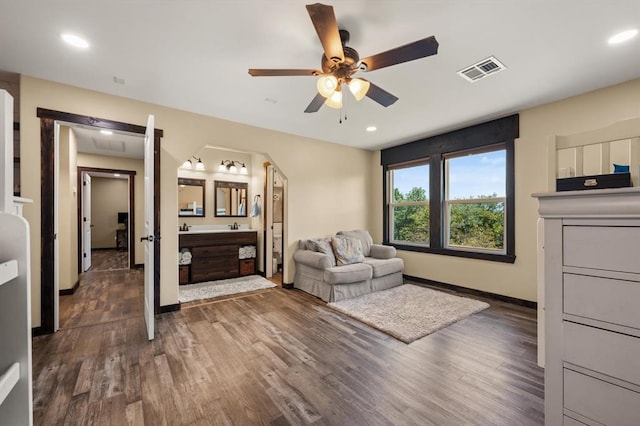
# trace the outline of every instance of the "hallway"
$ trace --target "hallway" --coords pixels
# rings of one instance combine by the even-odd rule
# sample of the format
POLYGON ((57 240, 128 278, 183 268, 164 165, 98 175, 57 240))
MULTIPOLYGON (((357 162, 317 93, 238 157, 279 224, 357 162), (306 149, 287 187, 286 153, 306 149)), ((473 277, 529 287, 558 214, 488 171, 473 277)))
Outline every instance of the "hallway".
POLYGON ((144 288, 143 283, 144 273, 143 269, 127 269, 96 271, 91 270, 80 274, 80 285, 73 295, 60 296, 60 329, 66 329, 110 322, 143 315, 143 294, 144 288))

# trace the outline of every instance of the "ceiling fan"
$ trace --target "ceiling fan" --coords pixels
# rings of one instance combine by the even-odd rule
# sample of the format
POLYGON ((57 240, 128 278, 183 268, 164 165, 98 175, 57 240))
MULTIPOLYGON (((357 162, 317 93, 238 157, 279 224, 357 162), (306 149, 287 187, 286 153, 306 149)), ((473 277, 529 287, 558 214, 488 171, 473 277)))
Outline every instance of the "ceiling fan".
POLYGON ((366 96, 383 106, 387 107, 398 101, 397 97, 365 79, 353 77, 360 70, 367 72, 437 54, 439 44, 433 35, 429 37, 365 58, 361 60, 357 51, 346 45, 349 41, 349 32, 345 30, 339 30, 332 5, 315 4, 305 5, 323 47, 324 52, 322 56, 321 65, 322 70, 312 69, 248 69, 250 76, 319 76, 317 83, 318 93, 303 112, 308 113, 317 112, 324 103, 333 108, 342 108, 342 85, 346 84, 349 89, 358 101, 366 96))

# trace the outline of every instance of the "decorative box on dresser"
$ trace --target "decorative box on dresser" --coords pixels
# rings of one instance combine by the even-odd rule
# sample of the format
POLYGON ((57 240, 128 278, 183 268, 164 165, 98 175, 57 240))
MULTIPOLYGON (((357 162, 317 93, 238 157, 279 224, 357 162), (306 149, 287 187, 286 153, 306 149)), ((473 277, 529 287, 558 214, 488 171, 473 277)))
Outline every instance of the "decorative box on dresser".
POLYGON ((539 214, 544 220, 545 342, 545 424, 550 425, 640 425, 640 187, 629 188, 590 190, 534 194, 539 201, 539 214))

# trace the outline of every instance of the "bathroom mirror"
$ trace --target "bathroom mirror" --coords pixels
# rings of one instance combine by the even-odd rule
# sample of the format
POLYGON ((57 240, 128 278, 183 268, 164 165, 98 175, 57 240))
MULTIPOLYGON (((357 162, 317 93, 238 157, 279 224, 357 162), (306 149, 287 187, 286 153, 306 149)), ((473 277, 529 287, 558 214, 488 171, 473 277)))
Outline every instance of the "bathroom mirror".
POLYGON ((216 181, 214 183, 214 199, 215 217, 247 217, 247 193, 248 183, 216 181))
POLYGON ((205 217, 205 189, 206 181, 202 179, 178 178, 178 217, 205 217))

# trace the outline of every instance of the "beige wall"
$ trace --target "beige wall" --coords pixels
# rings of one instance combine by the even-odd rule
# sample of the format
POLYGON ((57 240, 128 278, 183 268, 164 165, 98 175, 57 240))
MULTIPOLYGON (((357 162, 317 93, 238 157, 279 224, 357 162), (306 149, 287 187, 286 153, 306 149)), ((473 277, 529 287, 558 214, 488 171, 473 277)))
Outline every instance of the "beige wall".
POLYGON ((127 212, 129 199, 128 192, 129 186, 128 179, 99 177, 92 177, 91 184, 91 217, 93 228, 91 234, 91 244, 92 248, 116 248, 116 232, 118 228, 117 217, 118 212, 127 212))
MULTIPOLYGON (((34 204, 25 206, 25 214, 31 225, 32 259, 40 259, 40 170, 39 121, 34 112, 40 107, 144 125, 148 113, 156 114, 156 127, 165 130, 161 145, 161 221, 162 235, 161 258, 161 305, 177 303, 177 202, 177 170, 184 160, 207 145, 266 154, 288 179, 288 195, 285 211, 289 224, 286 243, 288 251, 284 282, 293 282, 293 262, 291 258, 298 239, 331 234, 340 229, 370 228, 377 243, 382 240, 382 176, 378 152, 365 151, 272 131, 94 92, 23 76, 21 80, 21 149, 25 163, 34 164, 29 170, 22 170, 23 196, 34 199, 34 204)), ((515 162, 516 180, 516 262, 511 264, 400 251, 405 261, 407 274, 529 300, 536 300, 536 232, 537 204, 530 194, 547 190, 546 142, 552 134, 570 134, 606 126, 619 120, 640 115, 640 79, 520 112, 520 137, 516 142, 515 162)), ((32 298, 33 326, 40 324, 40 263, 32 262, 32 298)))
POLYGON ((82 167, 86 167, 132 171, 136 172, 134 179, 134 202, 135 206, 134 210, 135 214, 134 234, 135 248, 135 264, 144 264, 144 245, 140 242, 140 238, 144 233, 144 165, 143 160, 79 153, 78 152, 77 165, 82 167))
MULTIPOLYGON (((515 142, 516 219, 516 262, 511 264, 403 251, 398 253, 405 261, 405 274, 532 301, 536 301, 536 239, 537 203, 530 195, 535 192, 547 192, 547 142, 552 135, 567 135, 604 127, 620 120, 640 116, 640 79, 520 112, 520 138, 515 142)), ((378 153, 372 161, 374 171, 372 176, 371 209, 375 216, 373 229, 377 230, 374 237, 378 241, 382 239, 382 190, 382 171, 378 153)))
MULTIPOLYGON (((244 225, 250 225, 250 211, 248 211, 247 217, 235 217, 231 218, 219 217, 215 217, 214 190, 214 182, 219 181, 242 182, 247 183, 251 182, 252 178, 251 155, 227 150, 216 149, 207 147, 191 153, 202 160, 206 169, 202 171, 191 170, 179 168, 177 173, 179 177, 198 179, 204 179, 206 182, 205 195, 205 217, 179 217, 179 224, 187 223, 189 225, 229 225, 235 222, 244 225), (238 173, 218 172, 218 166, 222 160, 236 160, 245 164, 249 172, 246 176, 238 173)), ((248 198, 252 198, 252 189, 249 185, 248 192, 248 198)))
MULTIPOLYGON (((288 201, 285 206, 289 227, 285 244, 288 250, 284 282, 292 283, 294 274, 292 254, 300 238, 331 234, 340 229, 364 228, 372 223, 369 199, 371 152, 199 115, 41 80, 26 76, 21 76, 21 136, 24 162, 32 165, 28 171, 22 170, 23 196, 34 199, 34 204, 25 207, 25 215, 31 226, 32 259, 40 259, 40 207, 40 127, 36 112, 37 107, 144 125, 148 114, 155 114, 156 128, 165 130, 161 145, 161 259, 160 266, 161 280, 160 303, 166 305, 177 303, 178 294, 177 241, 178 218, 177 213, 177 170, 184 160, 207 145, 212 145, 241 151, 267 154, 288 179, 288 201)), ((32 265, 32 300, 33 326, 40 325, 40 262, 34 261, 32 265)))
POLYGON ((69 127, 61 126, 59 136, 59 165, 60 169, 59 182, 58 239, 58 244, 60 256, 59 269, 59 289, 63 290, 72 288, 78 279, 77 240, 77 196, 76 143, 75 135, 69 127))

